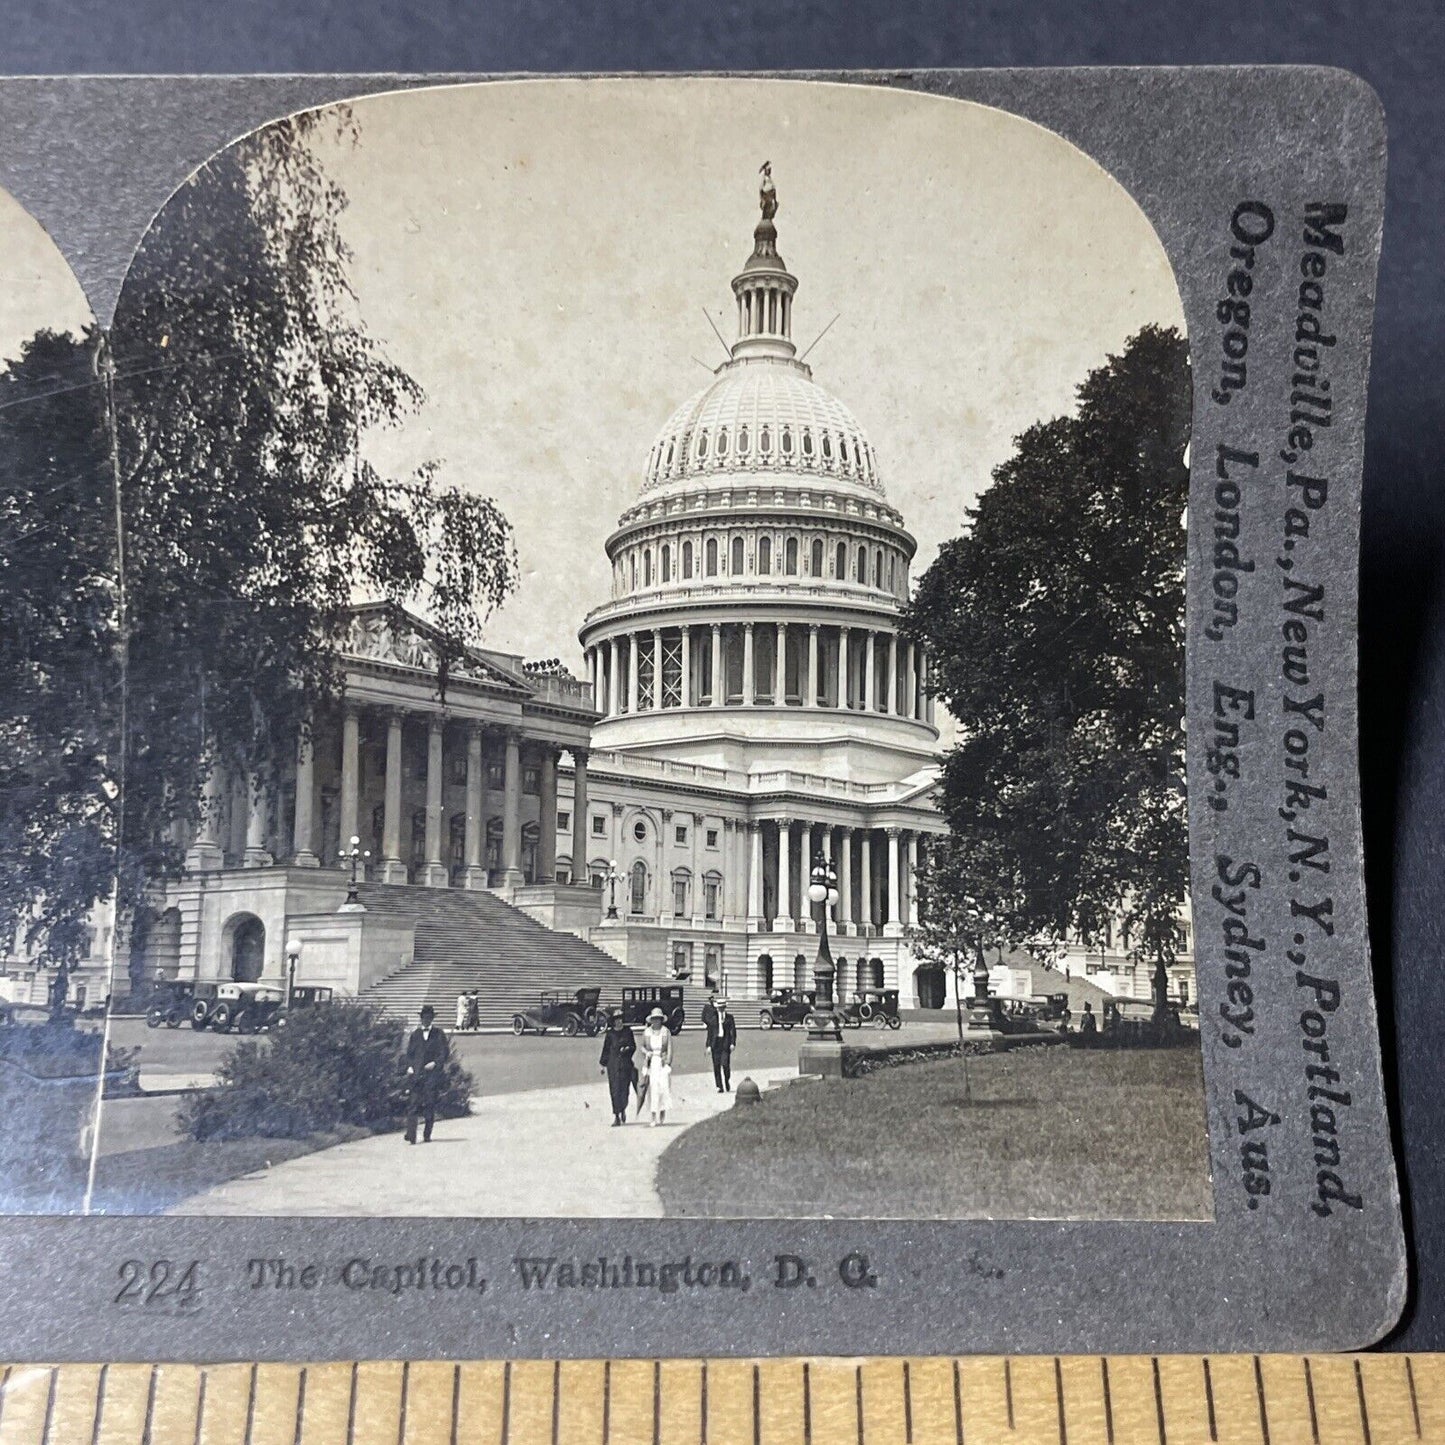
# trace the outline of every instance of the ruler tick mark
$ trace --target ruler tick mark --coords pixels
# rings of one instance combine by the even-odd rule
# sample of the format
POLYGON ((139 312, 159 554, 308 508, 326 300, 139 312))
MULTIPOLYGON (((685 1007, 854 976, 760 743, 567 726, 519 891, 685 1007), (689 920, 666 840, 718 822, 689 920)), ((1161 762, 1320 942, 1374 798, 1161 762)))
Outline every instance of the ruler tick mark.
POLYGON ((1157 1429, 1160 1445, 1166 1445, 1167 1437, 1160 1368, 1157 1356, 1151 1356, 1152 1377, 1157 1429))
POLYGON ((1362 1370, 1358 1357, 1354 1362, 1354 1374, 1363 1435, 1364 1445, 1372 1445, 1372 1438, 1362 1370))
POLYGON ((1014 1405, 1011 1375, 1011 1366, 1010 1361, 1006 1356, 1004 1364, 1005 1390, 1008 1428, 1012 1431, 1015 1427, 1014 1405))
POLYGON ((346 1440, 349 1445, 354 1439, 358 1390, 358 1380, 359 1364, 353 1361, 350 1372, 348 1410, 346 1440))
MULTIPOLYGON (((103 1418, 109 1367, 108 1363, 102 1364, 98 1378, 96 1403, 92 1425, 91 1445, 98 1445, 103 1418)), ((0 1408, 3 1408, 4 1387, 9 1375, 8 1366, 4 1377, 0 1379, 0 1408)))
POLYGON ((554 1364, 552 1387, 552 1402, 551 1435, 552 1445, 558 1445, 560 1431, 561 1362, 559 1358, 554 1364))
POLYGON ((653 1367, 653 1422, 652 1445, 660 1445, 661 1383, 661 1366, 660 1361, 654 1360, 653 1367))
POLYGON ((250 1368, 247 1398, 247 1412, 243 1439, 246 1445, 252 1445, 255 1418, 258 1372, 258 1365, 254 1362, 250 1368))
POLYGON ((403 1361, 400 1389, 398 1429, 397 1438, 397 1445, 404 1445, 407 1421, 408 1401, 410 1379, 409 1375, 410 1361, 403 1361))
POLYGON ((54 1411, 59 1375, 58 1369, 52 1368, 50 1372, 46 1407, 41 1438, 42 1445, 49 1445, 54 1417, 54 1411))
POLYGON ((961 1383, 959 1362, 955 1358, 952 1369, 953 1380, 954 1414, 957 1445, 964 1445, 965 1438, 963 1420, 961 1383))
POLYGON ((146 1408, 141 1439, 143 1445, 152 1445, 155 1401, 158 1377, 158 1366, 152 1365, 150 1369, 147 1390, 146 1408))
POLYGON ((1303 1366, 1313 1445, 1320 1445, 1317 1413, 1310 1361, 1307 1355, 1303 1359, 1303 1366))
POLYGON ((1405 1366, 1406 1378, 1411 1407, 1416 1438, 1422 1438, 1421 1423, 1417 1395, 1411 1359, 1407 1354, 1405 1358, 1405 1366))
POLYGON ((454 1365, 451 1398, 451 1416, 449 1436, 450 1445, 457 1445, 459 1428, 460 1410, 461 1367, 459 1363, 454 1365))
POLYGON ((755 1363, 752 1368, 752 1431, 754 1445, 760 1445, 761 1435, 760 1412, 760 1366, 755 1363))
POLYGON ((1101 1375, 1105 1416, 1106 1434, 1109 1445, 1113 1445, 1115 1441, 1109 1370, 1107 1358, 1101 1358, 1101 1375))
POLYGON ((913 1439, 913 1429, 910 1368, 909 1361, 904 1360, 902 1369, 905 1434, 905 1445, 912 1445, 913 1439))
POLYGON ((701 1395, 700 1404, 700 1445, 707 1445, 708 1437, 708 1362, 704 1359, 701 1363, 700 1378, 701 1395))
POLYGON ((811 1445, 812 1438, 811 1399, 811 1383, 809 1362, 804 1361, 802 1366, 803 1380, 803 1407, 804 1445, 811 1445))
POLYGON ((1067 1434, 1063 1383, 1061 1361, 1057 1354, 1054 1358, 1054 1374, 1056 1393, 1057 1423, 1060 1445, 1067 1445, 1067 1434))
POLYGON ((503 1400, 502 1405, 501 1438, 503 1445, 507 1445, 510 1440, 510 1421, 511 1399, 512 1364, 510 1360, 504 1363, 503 1380, 503 1400))
POLYGON ((1207 1356, 1202 1362, 1210 1437, 1211 1442, 1218 1442, 1217 1426, 1211 1369, 1207 1356))
POLYGON ((202 1368, 199 1373, 198 1402, 195 1432, 195 1445, 200 1445, 203 1437, 205 1414, 207 1400, 208 1372, 202 1368))
MULTIPOLYGON (((611 1360, 604 1361, 603 1392, 602 1438, 603 1445, 608 1445, 610 1436, 611 1360)), ((703 1411, 703 1440, 705 1445, 706 1439, 706 1368, 704 1364, 703 1377, 704 1388, 703 1411)))
POLYGON ((1263 1445, 1270 1445, 1270 1433, 1267 1407, 1266 1403, 1260 1358, 1257 1354, 1253 1357, 1254 1373, 1263 1445))
POLYGON ((855 1369, 855 1399, 857 1438, 860 1445, 864 1445, 864 1416, 862 1367, 858 1365, 855 1369))
POLYGON ((294 1426, 294 1439, 295 1445, 300 1445, 303 1435, 308 1374, 307 1369, 304 1365, 300 1371, 298 1383, 298 1392, 294 1426))

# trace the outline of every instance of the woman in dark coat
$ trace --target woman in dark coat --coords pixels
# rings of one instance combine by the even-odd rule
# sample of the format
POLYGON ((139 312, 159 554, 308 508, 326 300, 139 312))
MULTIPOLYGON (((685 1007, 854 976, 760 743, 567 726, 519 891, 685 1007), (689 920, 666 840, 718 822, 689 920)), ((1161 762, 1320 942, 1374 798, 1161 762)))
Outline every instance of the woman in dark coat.
POLYGON ((611 1015, 600 1058, 600 1064, 608 1076, 614 1127, 624 1124, 629 1096, 635 1082, 635 1070, 633 1060, 636 1045, 633 1031, 626 1026, 620 1011, 614 1011, 611 1015))

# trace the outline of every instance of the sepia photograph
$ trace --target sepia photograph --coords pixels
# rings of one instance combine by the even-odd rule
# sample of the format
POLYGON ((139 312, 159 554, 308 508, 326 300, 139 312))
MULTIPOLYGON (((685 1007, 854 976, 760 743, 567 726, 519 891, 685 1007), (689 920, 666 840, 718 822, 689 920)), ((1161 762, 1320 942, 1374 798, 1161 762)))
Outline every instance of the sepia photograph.
POLYGON ((29 283, 0 295, 0 708, 0 1210, 12 1214, 580 1219, 1209 1220, 1213 1214, 1190 897, 1185 750, 1185 600, 1192 373, 1183 306, 1163 244, 1127 189, 1064 137, 999 108, 898 90, 777 79, 532 80, 419 88, 291 114, 238 139, 184 181, 141 237, 106 331, 38 224, 4 200, 0 240, 29 283))

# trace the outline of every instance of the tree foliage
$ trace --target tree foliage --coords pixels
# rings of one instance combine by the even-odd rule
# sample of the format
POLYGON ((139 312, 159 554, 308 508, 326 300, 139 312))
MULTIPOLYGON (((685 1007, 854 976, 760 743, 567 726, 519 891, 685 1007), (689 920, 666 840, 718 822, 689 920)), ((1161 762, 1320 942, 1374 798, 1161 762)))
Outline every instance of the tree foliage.
POLYGON ((346 608, 362 594, 399 602, 418 599, 445 636, 444 657, 453 660, 515 583, 511 527, 492 500, 442 483, 439 463, 404 476, 382 475, 367 459, 367 436, 396 425, 423 404, 419 385, 391 361, 359 315, 342 224, 348 198, 321 163, 321 143, 354 139, 350 114, 342 108, 287 117, 230 146, 193 175, 158 215, 139 248, 119 296, 112 336, 113 381, 125 555, 128 706, 124 825, 129 899, 178 862, 168 825, 197 815, 204 775, 216 759, 252 780, 276 774, 294 754, 299 727, 338 688, 338 633, 346 608))
POLYGON ((119 635, 116 614, 116 528, 105 398, 96 367, 100 339, 93 331, 82 338, 41 331, 0 376, 0 939, 6 948, 39 940, 51 961, 72 960, 82 952, 85 915, 110 890, 113 859, 119 635))
POLYGON ((1175 331, 1148 327, 1080 385, 1075 414, 1035 425, 1022 435, 969 516, 966 533, 947 542, 922 578, 904 619, 905 634, 929 649, 932 687, 959 721, 961 740, 944 761, 940 802, 954 836, 935 882, 936 908, 952 889, 977 895, 963 903, 1006 915, 1015 938, 1044 934, 1100 944, 1111 924, 1122 923, 1136 955, 1168 963, 1179 945, 1178 914, 1188 884, 1183 731, 1185 534, 1190 399, 1187 344, 1175 331))

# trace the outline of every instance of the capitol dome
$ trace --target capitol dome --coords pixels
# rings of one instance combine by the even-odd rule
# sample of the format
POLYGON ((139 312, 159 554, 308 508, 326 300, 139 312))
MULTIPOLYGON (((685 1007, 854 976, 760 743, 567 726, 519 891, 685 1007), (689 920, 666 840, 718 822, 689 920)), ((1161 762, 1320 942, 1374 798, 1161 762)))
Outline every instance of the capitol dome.
POLYGON ((884 493, 872 447, 857 420, 839 400, 812 379, 807 366, 788 357, 738 357, 724 364, 715 380, 678 408, 659 434, 649 456, 642 491, 645 496, 679 482, 690 485, 715 477, 734 485, 761 474, 782 474, 792 478, 815 477, 827 483, 851 482, 880 496, 884 493))

